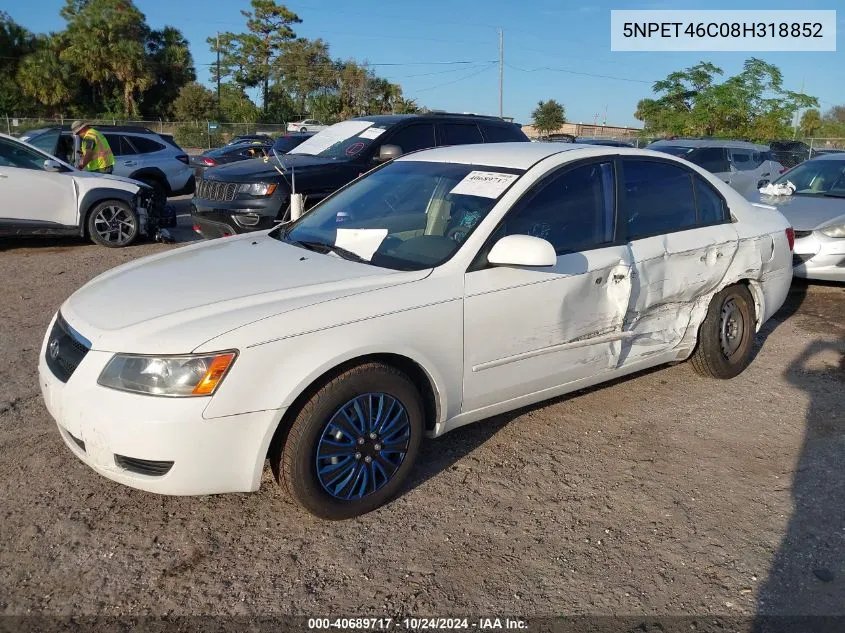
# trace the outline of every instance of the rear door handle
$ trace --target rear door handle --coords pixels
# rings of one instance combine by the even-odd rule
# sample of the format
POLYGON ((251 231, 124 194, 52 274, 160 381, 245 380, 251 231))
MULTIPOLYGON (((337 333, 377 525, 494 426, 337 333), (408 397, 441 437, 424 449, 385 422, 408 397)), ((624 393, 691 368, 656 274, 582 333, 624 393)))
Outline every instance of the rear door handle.
POLYGON ((137 164, 136 161, 124 161, 124 166, 134 166, 137 164))

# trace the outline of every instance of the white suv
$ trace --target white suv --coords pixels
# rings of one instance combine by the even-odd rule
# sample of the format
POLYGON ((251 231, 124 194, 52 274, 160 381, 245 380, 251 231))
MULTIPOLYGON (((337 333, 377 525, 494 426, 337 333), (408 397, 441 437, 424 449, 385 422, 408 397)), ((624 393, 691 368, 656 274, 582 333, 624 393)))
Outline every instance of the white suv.
POLYGON ((95 243, 110 247, 128 246, 141 234, 153 235, 162 224, 160 208, 154 205, 152 189, 139 182, 117 176, 80 171, 26 143, 0 133, 0 235, 77 235, 90 237, 95 243))
MULTIPOLYGON (((173 142, 143 127, 94 125, 106 138, 115 157, 114 174, 143 182, 153 188, 157 203, 163 204, 167 197, 194 193, 195 181, 188 155, 173 142)), ((74 165, 74 138, 69 129, 57 127, 29 131, 21 139, 48 153, 74 165)))

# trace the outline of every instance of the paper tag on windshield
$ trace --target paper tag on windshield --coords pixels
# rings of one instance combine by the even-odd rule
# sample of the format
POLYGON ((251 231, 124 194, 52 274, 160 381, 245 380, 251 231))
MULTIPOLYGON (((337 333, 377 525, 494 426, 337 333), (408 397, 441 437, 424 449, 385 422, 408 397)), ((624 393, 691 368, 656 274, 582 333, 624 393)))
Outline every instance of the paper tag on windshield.
POLYGON ((374 139, 381 135, 385 130, 381 128, 372 127, 365 130, 359 134, 359 138, 374 139))
POLYGON ((388 233, 388 229, 350 229, 336 228, 336 234, 335 245, 350 251, 358 255, 367 261, 371 260, 374 254, 388 233))
POLYGON ((496 172, 472 171, 450 191, 450 194, 458 194, 492 198, 498 198, 506 188, 516 180, 520 176, 513 174, 502 173, 496 172))

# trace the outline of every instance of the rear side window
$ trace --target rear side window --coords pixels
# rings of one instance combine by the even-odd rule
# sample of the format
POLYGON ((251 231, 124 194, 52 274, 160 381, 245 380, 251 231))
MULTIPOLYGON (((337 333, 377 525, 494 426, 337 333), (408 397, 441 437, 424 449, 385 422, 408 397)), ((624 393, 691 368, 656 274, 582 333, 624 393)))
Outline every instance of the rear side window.
POLYGON ((155 152, 165 149, 166 146, 158 142, 148 138, 139 136, 134 136, 130 138, 133 145, 134 145, 139 153, 143 154, 155 152))
POLYGON ((681 167, 657 161, 625 159, 624 163, 624 185, 626 200, 628 240, 693 228, 696 224, 696 208, 692 174, 681 167))
POLYGON ((514 126, 485 125, 482 126, 486 137, 486 141, 491 143, 502 142, 525 141, 524 134, 514 126))
POLYGON ((477 125, 473 124, 467 124, 447 123, 443 125, 443 145, 455 145, 483 143, 483 138, 477 125))
POLYGON ((403 154, 417 150, 435 147, 434 127, 433 123, 412 124, 399 130, 385 141, 385 143, 399 146, 403 154))
POLYGON ((309 136, 282 136, 275 141, 273 148, 278 152, 286 152, 294 148, 306 140, 309 136))
POLYGON ((112 152, 116 156, 133 155, 139 153, 129 142, 124 136, 115 134, 104 134, 112 152))
POLYGON ((732 149, 730 150, 731 161, 738 171, 748 171, 753 169, 757 166, 753 163, 752 156, 752 152, 748 150, 736 149, 732 149))
POLYGON ((695 188, 698 216, 698 223, 702 225, 718 224, 727 221, 727 209, 723 198, 707 183, 699 176, 695 176, 695 188))
POLYGON ((712 173, 722 173, 730 171, 730 167, 727 158, 726 152, 724 148, 716 147, 707 147, 694 152, 690 155, 689 160, 695 164, 712 173))

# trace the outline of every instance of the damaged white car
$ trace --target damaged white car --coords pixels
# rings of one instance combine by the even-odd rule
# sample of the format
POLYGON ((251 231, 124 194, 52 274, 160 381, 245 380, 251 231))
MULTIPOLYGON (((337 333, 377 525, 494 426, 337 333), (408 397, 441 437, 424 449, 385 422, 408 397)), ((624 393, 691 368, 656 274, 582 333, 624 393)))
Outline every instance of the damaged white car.
POLYGON ((78 235, 89 238, 95 243, 109 247, 126 247, 142 235, 154 236, 162 228, 175 225, 175 215, 165 216, 165 210, 153 201, 154 190, 145 184, 126 178, 104 174, 81 171, 33 146, 6 135, 0 134, 0 235, 78 235))
POLYGON ((462 425, 661 364, 690 359, 699 372, 722 379, 736 376, 750 363, 756 331, 784 302, 791 280, 792 228, 777 210, 755 207, 718 179, 688 162, 651 151, 580 145, 515 143, 448 147, 410 154, 376 169, 333 194, 295 222, 270 230, 190 246, 122 265, 92 280, 68 299, 48 327, 40 355, 40 382, 45 401, 72 453, 103 475, 133 487, 164 494, 201 494, 257 490, 266 458, 290 495, 313 514, 332 519, 352 517, 379 507, 403 487, 424 435, 439 436, 462 425))

